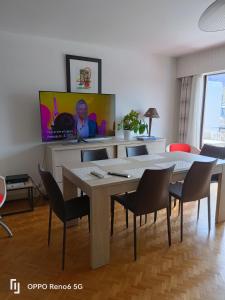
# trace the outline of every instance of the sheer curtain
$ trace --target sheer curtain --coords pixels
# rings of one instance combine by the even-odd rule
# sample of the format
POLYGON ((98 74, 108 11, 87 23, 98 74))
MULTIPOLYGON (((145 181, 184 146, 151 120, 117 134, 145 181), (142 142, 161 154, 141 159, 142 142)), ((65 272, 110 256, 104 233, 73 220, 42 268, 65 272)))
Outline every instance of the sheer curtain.
POLYGON ((191 96, 190 101, 190 105, 188 123, 186 142, 193 146, 197 147, 198 149, 200 146, 200 138, 202 110, 203 95, 204 85, 204 79, 203 75, 194 75, 192 81, 191 96))
POLYGON ((204 82, 203 75, 196 75, 194 76, 185 77, 181 79, 181 87, 180 106, 179 129, 179 136, 178 138, 180 143, 187 143, 198 148, 199 148, 200 144, 200 140, 201 120, 202 112, 203 90, 204 82))
POLYGON ((193 76, 188 76, 190 77, 185 77, 181 79, 181 86, 180 105, 179 125, 179 135, 178 139, 180 143, 186 143, 188 127, 189 116, 190 104, 191 95, 192 81, 193 76))

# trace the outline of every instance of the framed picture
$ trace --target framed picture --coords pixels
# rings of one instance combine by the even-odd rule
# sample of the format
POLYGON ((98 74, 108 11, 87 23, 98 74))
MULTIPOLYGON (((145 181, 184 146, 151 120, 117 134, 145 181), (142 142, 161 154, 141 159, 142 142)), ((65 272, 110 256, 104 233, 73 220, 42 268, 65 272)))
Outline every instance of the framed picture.
POLYGON ((66 72, 67 88, 67 92, 93 93, 102 93, 101 72, 102 72, 101 68, 101 59, 91 58, 79 56, 70 55, 66 55, 66 72))

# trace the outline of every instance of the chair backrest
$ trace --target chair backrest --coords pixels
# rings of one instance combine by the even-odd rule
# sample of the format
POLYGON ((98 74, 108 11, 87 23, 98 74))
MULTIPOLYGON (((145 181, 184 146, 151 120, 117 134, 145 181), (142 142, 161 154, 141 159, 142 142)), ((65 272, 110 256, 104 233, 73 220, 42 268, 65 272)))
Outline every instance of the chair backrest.
POLYGON ((81 161, 83 162, 99 160, 104 160, 109 158, 108 155, 106 148, 101 148, 103 149, 89 150, 81 150, 81 161))
POLYGON ((182 192, 182 201, 184 202, 188 202, 197 200, 206 197, 208 197, 210 191, 210 187, 212 172, 217 160, 212 160, 214 161, 206 162, 197 162, 197 161, 193 163, 184 180, 182 192))
POLYGON ((167 151, 170 152, 175 152, 177 151, 186 152, 190 153, 191 151, 191 146, 189 144, 177 143, 172 143, 174 144, 169 144, 167 147, 167 151))
POLYGON ((153 170, 147 169, 145 170, 141 179, 138 186, 135 199, 135 209, 137 214, 145 214, 149 213, 168 207, 169 203, 169 187, 171 176, 175 166, 169 167, 171 168, 153 170))
POLYGON ((200 156, 201 155, 207 156, 220 159, 225 159, 225 147, 221 147, 205 144, 204 144, 200 152, 200 156))
POLYGON ((4 177, 0 176, 0 207, 2 207, 6 199, 6 195, 7 193, 5 179, 4 177))
POLYGON ((129 157, 143 155, 147 155, 148 153, 148 151, 146 145, 137 145, 139 146, 126 147, 126 156, 129 157))
POLYGON ((63 221, 65 220, 65 210, 64 199, 61 191, 59 187, 51 173, 40 168, 40 165, 38 165, 40 175, 44 186, 46 191, 49 198, 49 204, 55 214, 63 221))

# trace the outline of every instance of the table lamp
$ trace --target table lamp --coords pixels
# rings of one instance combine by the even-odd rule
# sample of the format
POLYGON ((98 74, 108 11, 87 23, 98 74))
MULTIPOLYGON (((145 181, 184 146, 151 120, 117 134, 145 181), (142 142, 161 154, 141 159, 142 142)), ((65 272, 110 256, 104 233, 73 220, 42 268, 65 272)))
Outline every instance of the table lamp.
POLYGON ((144 116, 149 118, 149 123, 148 134, 149 138, 151 135, 151 131, 152 119, 155 118, 159 118, 159 115, 156 109, 157 108, 150 108, 145 112, 144 116))

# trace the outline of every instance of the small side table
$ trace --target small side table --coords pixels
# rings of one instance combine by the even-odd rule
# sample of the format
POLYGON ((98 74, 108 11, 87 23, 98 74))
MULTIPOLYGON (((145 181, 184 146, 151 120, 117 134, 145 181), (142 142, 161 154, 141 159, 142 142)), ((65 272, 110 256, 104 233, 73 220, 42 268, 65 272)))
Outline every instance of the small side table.
MULTIPOLYGON (((6 211, 1 213, 2 216, 10 215, 20 213, 29 212, 34 210, 33 192, 34 186, 34 185, 31 178, 29 178, 28 181, 25 182, 19 185, 15 184, 7 184, 7 193, 18 190, 27 190, 27 199, 29 206, 28 208, 16 210, 8 212, 6 211)), ((24 198, 20 199, 16 199, 8 200, 6 198, 6 203, 10 201, 11 202, 12 202, 20 200, 24 200, 24 198)))

